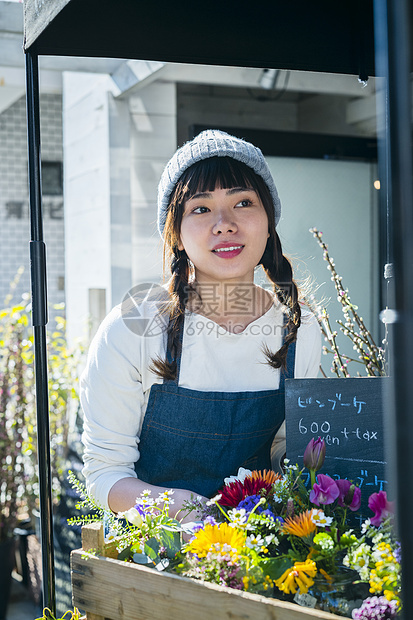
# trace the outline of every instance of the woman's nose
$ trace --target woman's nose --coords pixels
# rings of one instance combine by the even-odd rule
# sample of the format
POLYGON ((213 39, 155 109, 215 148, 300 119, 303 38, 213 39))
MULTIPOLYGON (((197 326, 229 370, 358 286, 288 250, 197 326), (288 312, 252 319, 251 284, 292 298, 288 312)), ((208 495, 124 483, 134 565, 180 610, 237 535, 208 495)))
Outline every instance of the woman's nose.
POLYGON ((232 233, 237 231, 237 226, 233 219, 230 215, 222 211, 217 217, 212 231, 216 234, 220 234, 230 232, 232 233))

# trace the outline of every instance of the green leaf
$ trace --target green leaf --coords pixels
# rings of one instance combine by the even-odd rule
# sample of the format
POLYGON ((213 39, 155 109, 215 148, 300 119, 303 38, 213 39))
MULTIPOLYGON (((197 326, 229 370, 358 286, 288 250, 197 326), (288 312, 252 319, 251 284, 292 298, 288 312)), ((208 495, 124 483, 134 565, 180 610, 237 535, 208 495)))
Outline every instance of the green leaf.
POLYGON ((267 560, 261 561, 260 565, 264 573, 269 576, 273 580, 278 579, 287 569, 292 568, 293 564, 289 558, 281 557, 276 558, 271 558, 267 560))
POLYGON ((128 546, 121 551, 118 556, 118 560, 124 561, 129 559, 131 555, 131 546, 128 546))
POLYGON ((144 554, 139 553, 135 553, 132 557, 133 562, 143 565, 149 565, 154 566, 154 564, 153 560, 144 553, 144 554))
POLYGON ((178 532, 162 526, 162 529, 160 530, 159 537, 161 545, 165 547, 167 552, 167 557, 172 560, 181 549, 181 540, 180 533, 178 532))
POLYGON ((144 548, 144 552, 155 562, 160 560, 159 556, 159 552, 160 544, 155 538, 151 538, 145 543, 144 548))

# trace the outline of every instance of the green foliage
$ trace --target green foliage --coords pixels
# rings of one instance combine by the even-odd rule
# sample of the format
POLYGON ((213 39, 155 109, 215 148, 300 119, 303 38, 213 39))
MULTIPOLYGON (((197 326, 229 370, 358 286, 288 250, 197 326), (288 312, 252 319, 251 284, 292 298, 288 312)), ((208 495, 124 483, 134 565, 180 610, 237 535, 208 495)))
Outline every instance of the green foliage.
MULTIPOLYGON (((31 308, 29 294, 24 294, 20 304, 11 305, 10 297, 5 301, 9 306, 0 311, 0 513, 0 542, 11 535, 20 514, 30 514, 38 505, 38 462, 33 339, 30 314, 31 308)), ((74 349, 68 349, 65 333, 66 321, 60 316, 55 318, 56 328, 48 334, 48 366, 49 412, 53 499, 58 502, 66 457, 69 431, 69 418, 77 403, 78 368, 84 348, 78 343, 74 349)))
MULTIPOLYGON (((98 521, 104 521, 109 533, 106 542, 114 541, 116 546, 119 560, 130 561, 159 570, 170 569, 176 564, 183 545, 182 535, 184 530, 179 521, 169 515, 169 508, 173 501, 173 490, 161 492, 157 498, 152 498, 150 489, 143 491, 140 498, 136 499, 139 510, 134 507, 117 515, 109 511, 105 511, 88 493, 84 485, 78 480, 71 470, 68 476, 70 484, 80 497, 80 501, 75 505, 78 510, 91 510, 93 514, 88 513, 68 519, 68 525, 82 525, 98 521)), ((184 517, 187 512, 183 509, 184 517)))

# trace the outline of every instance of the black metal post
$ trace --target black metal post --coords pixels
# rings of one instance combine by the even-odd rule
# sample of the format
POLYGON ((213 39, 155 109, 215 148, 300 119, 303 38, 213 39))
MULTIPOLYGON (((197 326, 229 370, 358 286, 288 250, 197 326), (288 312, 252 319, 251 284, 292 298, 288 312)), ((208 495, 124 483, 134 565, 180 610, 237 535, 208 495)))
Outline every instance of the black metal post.
POLYGON ((413 567, 409 559, 413 556, 413 530, 411 526, 411 516, 413 512, 413 494, 409 492, 413 473, 413 385, 411 369, 411 357, 413 350, 413 288, 412 284, 413 262, 413 191, 412 172, 411 99, 409 69, 410 55, 409 26, 411 17, 408 0, 375 0, 374 6, 377 74, 384 76, 386 81, 385 95, 388 101, 388 125, 386 133, 387 144, 388 190, 389 205, 392 216, 391 242, 394 266, 394 280, 395 320, 393 328, 392 387, 392 398, 394 422, 394 442, 390 445, 391 457, 397 476, 397 513, 398 529, 402 547, 402 576, 403 618, 409 620, 413 617, 413 594, 411 588, 413 581, 413 567))
POLYGON ((42 565, 42 583, 43 605, 55 613, 55 592, 51 471, 50 452, 48 391, 47 353, 46 340, 47 308, 46 251, 43 236, 41 190, 40 125, 39 100, 38 56, 29 52, 26 55, 26 84, 27 106, 29 179, 31 235, 30 250, 32 297, 32 319, 34 334, 34 347, 36 399, 40 506, 42 565))

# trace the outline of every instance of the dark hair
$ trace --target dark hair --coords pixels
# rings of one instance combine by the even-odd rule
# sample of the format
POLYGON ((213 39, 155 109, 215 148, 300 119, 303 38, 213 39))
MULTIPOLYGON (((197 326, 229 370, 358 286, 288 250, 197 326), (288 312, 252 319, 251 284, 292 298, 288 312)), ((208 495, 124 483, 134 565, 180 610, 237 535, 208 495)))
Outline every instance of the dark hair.
POLYGON ((292 276, 291 264, 283 254, 280 240, 275 227, 274 207, 270 192, 264 180, 248 166, 230 157, 212 157, 196 163, 183 172, 171 196, 164 232, 164 266, 169 263, 172 276, 169 284, 170 302, 168 310, 169 316, 169 324, 167 330, 167 342, 172 355, 172 360, 163 360, 159 358, 153 360, 151 369, 162 378, 169 380, 176 378, 177 367, 175 361, 180 351, 179 334, 189 297, 195 292, 191 285, 192 267, 185 250, 179 250, 180 232, 185 201, 196 193, 212 191, 217 187, 228 189, 235 187, 249 187, 257 192, 263 204, 268 218, 269 236, 264 253, 259 263, 272 283, 276 297, 288 310, 287 332, 282 347, 274 354, 265 346, 264 351, 268 363, 274 368, 286 367, 286 358, 289 345, 296 340, 297 332, 301 322, 301 311, 298 299, 298 291, 292 276))

